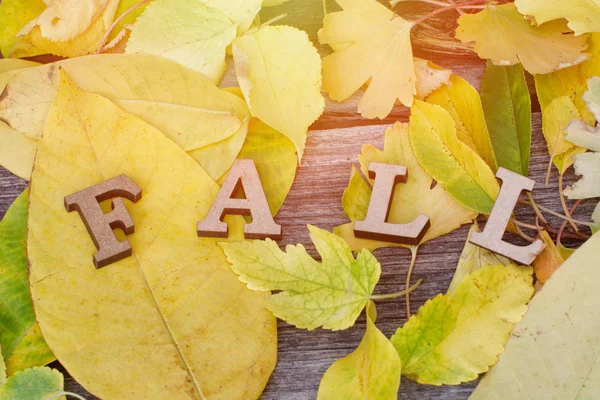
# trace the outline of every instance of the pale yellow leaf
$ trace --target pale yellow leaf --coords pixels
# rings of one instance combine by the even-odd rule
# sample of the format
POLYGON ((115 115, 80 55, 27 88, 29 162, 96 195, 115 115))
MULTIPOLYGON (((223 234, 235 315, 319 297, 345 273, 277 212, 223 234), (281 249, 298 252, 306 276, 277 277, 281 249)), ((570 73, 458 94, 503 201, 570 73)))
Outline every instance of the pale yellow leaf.
POLYGON ((515 0, 515 3, 520 13, 534 17, 537 24, 543 24, 549 21, 563 18, 569 21, 568 26, 578 35, 590 32, 596 32, 600 31, 600 2, 597 0, 554 0, 551 2, 544 0, 515 0))
POLYGON ((250 28, 262 6, 263 0, 199 0, 208 6, 219 10, 229 17, 230 20, 237 24, 238 34, 242 34, 250 28))
POLYGON ((425 99, 434 91, 445 85, 449 85, 452 74, 452 71, 447 69, 442 68, 426 60, 415 57, 413 58, 416 78, 416 97, 420 99, 425 99))

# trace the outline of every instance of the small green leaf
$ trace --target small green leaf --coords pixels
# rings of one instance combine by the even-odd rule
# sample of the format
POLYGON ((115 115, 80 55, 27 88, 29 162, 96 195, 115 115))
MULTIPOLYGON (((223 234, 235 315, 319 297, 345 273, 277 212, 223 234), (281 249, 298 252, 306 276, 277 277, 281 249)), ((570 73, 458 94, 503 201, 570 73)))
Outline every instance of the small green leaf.
POLYGON ((45 367, 35 367, 19 372, 9 378, 4 386, 0 388, 0 400, 41 400, 58 399, 62 397, 65 393, 63 389, 64 381, 63 375, 59 371, 45 367))
POLYGON ((531 120, 531 100, 522 65, 518 64, 513 66, 496 66, 488 61, 485 74, 482 83, 481 93, 482 103, 493 147, 499 166, 524 176, 529 176, 529 167, 532 127, 531 120))

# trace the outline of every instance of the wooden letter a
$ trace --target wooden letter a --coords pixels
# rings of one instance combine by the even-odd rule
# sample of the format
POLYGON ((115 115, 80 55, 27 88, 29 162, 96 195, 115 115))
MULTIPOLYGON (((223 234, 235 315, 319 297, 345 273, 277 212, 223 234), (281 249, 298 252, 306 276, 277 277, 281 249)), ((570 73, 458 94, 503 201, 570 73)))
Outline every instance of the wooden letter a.
POLYGON ((420 215, 412 222, 405 224, 393 224, 387 222, 393 198, 395 188, 398 183, 406 183, 408 176, 408 172, 405 166, 377 163, 369 163, 369 175, 371 179, 375 179, 366 219, 355 223, 354 231, 357 238, 380 240, 412 245, 418 245, 431 225, 428 216, 420 215))
POLYGON ((253 160, 237 160, 231 169, 220 191, 207 216, 203 221, 199 222, 197 228, 198 236, 205 237, 215 237, 224 238, 228 237, 228 224, 222 221, 226 214, 234 214, 252 216, 252 222, 245 225, 244 232, 246 238, 255 239, 263 239, 269 237, 275 239, 281 238, 281 226, 275 223, 271 214, 263 188, 253 160), (241 191, 246 195, 243 199, 234 198, 234 193, 241 191))

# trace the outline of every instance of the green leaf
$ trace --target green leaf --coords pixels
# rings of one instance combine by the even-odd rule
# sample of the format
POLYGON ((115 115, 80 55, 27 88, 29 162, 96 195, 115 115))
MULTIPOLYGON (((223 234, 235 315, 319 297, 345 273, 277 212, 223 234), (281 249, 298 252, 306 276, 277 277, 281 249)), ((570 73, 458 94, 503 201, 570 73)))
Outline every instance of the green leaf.
POLYGON ((10 57, 13 49, 17 43, 22 39, 17 35, 25 25, 40 15, 47 8, 42 0, 3 0, 0 4, 0 21, 3 21, 0 25, 0 51, 5 58, 10 57))
POLYGON ((401 368, 401 361, 397 352, 389 340, 375 325, 376 315, 375 306, 370 300, 367 306, 367 328, 364 336, 358 348, 349 355, 333 363, 325 373, 320 383, 317 400, 335 400, 339 399, 352 400, 376 399, 381 400, 396 400, 400 386, 401 368))
POLYGON ((493 172, 483 159, 469 147, 458 139, 455 125, 449 113, 440 106, 428 104, 420 101, 416 101, 411 109, 410 126, 410 139, 412 147, 417 158, 427 173, 440 183, 449 194, 465 206, 480 213, 490 214, 499 191, 499 185, 493 172))
POLYGON ((28 208, 28 191, 19 196, 0 223, 0 299, 0 343, 9 376, 16 372, 30 367, 44 365, 56 359, 48 347, 42 336, 34 314, 28 282, 28 268, 26 244, 28 208))
POLYGON ((515 323, 519 321, 527 309, 526 305, 533 293, 532 278, 532 269, 527 267, 495 265, 484 267, 467 276, 456 289, 454 294, 441 294, 430 300, 395 333, 391 340, 400 355, 402 362, 402 374, 420 383, 437 385, 446 384, 454 385, 476 379, 480 373, 486 372, 502 352, 515 323))
POLYGON ((498 363, 482 380, 471 397, 472 400, 504 399, 596 399, 600 390, 600 380, 598 376, 600 369, 600 306, 600 292, 598 288, 600 281, 600 251, 600 235, 596 234, 567 260, 550 278, 529 304, 529 310, 521 322, 517 324, 498 363))
POLYGON ((531 100, 522 65, 518 64, 514 66, 496 66, 488 61, 485 74, 482 83, 481 95, 484 113, 490 133, 492 143, 499 166, 527 177, 529 173, 529 167, 532 127, 531 118, 531 100))
POLYGON ((370 298, 381 273, 381 266, 368 250, 361 250, 356 259, 347 243, 336 235, 309 225, 310 236, 322 258, 322 262, 318 262, 308 255, 304 247, 300 244, 296 246, 288 245, 285 253, 280 250, 276 242, 269 239, 265 241, 256 240, 237 243, 225 243, 221 245, 233 269, 250 289, 263 291, 278 290, 283 291, 271 297, 267 304, 276 316, 297 327, 312 330, 322 326, 326 329, 341 330, 352 326, 370 298))
POLYGON ((45 367, 34 367, 23 371, 21 371, 9 378, 4 386, 0 388, 0 400, 44 400, 64 398, 62 395, 66 394, 63 389, 64 380, 62 375, 59 371, 45 367))
POLYGON ((7 378, 6 371, 6 367, 4 359, 2 355, 2 352, 0 347, 0 387, 4 385, 6 382, 7 378))

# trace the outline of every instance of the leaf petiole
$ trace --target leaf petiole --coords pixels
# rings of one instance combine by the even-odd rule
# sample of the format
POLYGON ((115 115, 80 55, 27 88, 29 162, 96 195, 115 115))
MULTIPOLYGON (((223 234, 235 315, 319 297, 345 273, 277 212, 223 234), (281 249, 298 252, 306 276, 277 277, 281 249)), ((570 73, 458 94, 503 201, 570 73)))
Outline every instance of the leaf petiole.
POLYGON ((375 300, 394 299, 405 295, 414 291, 419 288, 423 281, 421 277, 414 285, 408 288, 408 290, 403 290, 399 292, 389 294, 379 295, 371 295, 368 299, 375 300))
MULTIPOLYGON (((441 8, 434 11, 416 20, 411 22, 413 27, 438 14, 451 10, 460 10, 466 8, 483 8, 487 7, 485 4, 485 0, 471 0, 473 1, 458 4, 454 3, 455 4, 446 4, 441 8)), ((430 0, 425 1, 429 2, 430 0)))
POLYGON ((562 207, 565 214, 569 219, 567 222, 569 222, 575 231, 576 232, 580 231, 579 230, 578 226, 574 223, 572 219, 572 215, 567 206, 564 194, 563 178, 564 174, 560 172, 559 177, 559 193, 562 207))

